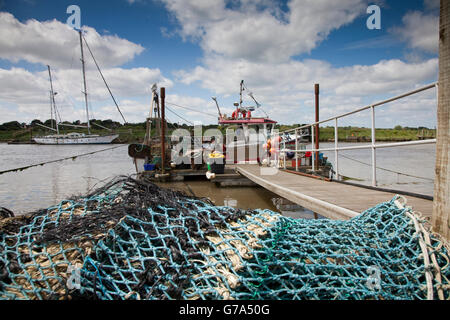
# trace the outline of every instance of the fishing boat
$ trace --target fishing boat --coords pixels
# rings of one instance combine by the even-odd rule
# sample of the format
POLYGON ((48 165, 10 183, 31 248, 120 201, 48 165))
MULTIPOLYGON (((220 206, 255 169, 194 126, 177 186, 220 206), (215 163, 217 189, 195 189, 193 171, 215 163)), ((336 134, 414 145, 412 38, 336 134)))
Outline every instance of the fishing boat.
POLYGON ((261 104, 256 100, 252 92, 250 92, 242 80, 240 84, 240 99, 239 103, 234 103, 235 109, 230 117, 221 113, 220 108, 215 97, 213 97, 217 107, 219 115, 219 119, 218 124, 226 127, 227 133, 225 141, 224 152, 226 155, 226 163, 231 164, 253 164, 260 163, 270 152, 267 147, 267 142, 271 139, 277 139, 276 146, 282 144, 286 146, 295 146, 296 141, 301 144, 307 142, 310 137, 309 131, 305 130, 298 132, 297 137, 291 135, 285 134, 278 136, 275 126, 277 121, 270 119, 268 115, 265 117, 254 117, 251 113, 261 108, 261 104), (253 101, 255 105, 247 106, 243 106, 243 95, 244 91, 248 91, 248 95, 253 101))
MULTIPOLYGON (((85 66, 82 31, 79 29, 79 33, 81 52, 81 57, 83 76, 84 90, 83 94, 84 94, 86 108, 87 126, 62 123, 60 118, 58 122, 58 114, 55 100, 56 92, 54 92, 53 87, 51 71, 50 66, 47 66, 49 75, 50 85, 50 97, 51 119, 51 127, 40 124, 36 124, 57 133, 56 134, 34 137, 33 139, 37 144, 54 145, 64 145, 87 144, 109 144, 120 136, 117 134, 107 134, 105 135, 91 134, 91 123, 89 117, 88 98, 85 71, 85 66), (86 128, 89 134, 74 132, 66 134, 60 134, 60 126, 67 126, 81 128, 86 128)), ((88 47, 94 61, 118 109, 118 106, 111 92, 91 51, 88 47)), ((95 123, 93 124, 107 130, 112 131, 112 130, 95 123)))
MULTIPOLYGON (((216 98, 212 98, 216 104, 218 112, 218 125, 226 128, 226 134, 224 138, 219 132, 210 136, 204 135, 200 137, 188 132, 183 136, 171 136, 169 140, 162 131, 167 125, 163 111, 160 115, 159 97, 156 91, 156 84, 152 90, 152 102, 147 120, 146 134, 142 144, 130 144, 128 152, 134 163, 138 173, 145 171, 157 171, 163 168, 162 163, 174 170, 182 170, 203 171, 211 165, 216 164, 251 164, 262 163, 266 160, 277 163, 277 155, 272 149, 273 147, 279 150, 280 143, 285 147, 299 147, 312 139, 308 130, 298 130, 295 135, 283 134, 278 136, 275 127, 277 121, 269 118, 251 92, 248 93, 255 105, 249 106, 243 106, 243 92, 248 90, 245 86, 244 81, 240 83, 240 102, 234 104, 235 108, 230 117, 222 113, 216 98), (251 114, 259 109, 264 113, 266 117, 256 117, 251 114), (152 124, 156 125, 155 135, 151 136, 151 128, 152 124), (267 149, 269 138, 274 141, 267 149), (164 154, 160 151, 164 150, 164 154)), ((161 98, 161 110, 164 110, 163 96, 161 98)))

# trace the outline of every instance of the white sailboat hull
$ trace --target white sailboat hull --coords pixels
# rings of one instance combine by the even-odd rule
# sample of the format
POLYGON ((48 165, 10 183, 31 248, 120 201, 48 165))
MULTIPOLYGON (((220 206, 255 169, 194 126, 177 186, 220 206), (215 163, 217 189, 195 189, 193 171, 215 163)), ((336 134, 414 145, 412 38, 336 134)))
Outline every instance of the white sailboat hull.
POLYGON ((109 144, 120 135, 114 134, 112 135, 107 135, 103 136, 95 135, 86 135, 78 137, 64 136, 65 135, 57 136, 53 136, 37 137, 33 139, 36 143, 40 144, 49 145, 64 145, 87 144, 109 144))

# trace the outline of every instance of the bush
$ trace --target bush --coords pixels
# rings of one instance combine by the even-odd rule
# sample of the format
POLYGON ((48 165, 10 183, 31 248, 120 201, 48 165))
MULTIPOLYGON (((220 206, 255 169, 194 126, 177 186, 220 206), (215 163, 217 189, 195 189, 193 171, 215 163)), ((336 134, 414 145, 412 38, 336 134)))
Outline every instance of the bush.
POLYGON ((13 121, 4 123, 0 126, 0 130, 5 130, 3 131, 10 130, 18 130, 23 129, 22 125, 17 121, 13 121))

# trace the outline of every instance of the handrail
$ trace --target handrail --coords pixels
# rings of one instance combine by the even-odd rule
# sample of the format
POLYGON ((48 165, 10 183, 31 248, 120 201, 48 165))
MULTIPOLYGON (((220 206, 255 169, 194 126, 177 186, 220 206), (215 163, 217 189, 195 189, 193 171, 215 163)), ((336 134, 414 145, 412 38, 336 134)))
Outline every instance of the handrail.
POLYGON ((371 108, 372 107, 377 107, 388 103, 397 100, 401 99, 420 92, 425 91, 437 86, 439 82, 435 82, 428 85, 401 95, 385 100, 372 104, 366 106, 346 113, 335 116, 331 118, 310 124, 301 126, 293 129, 289 129, 278 133, 279 135, 283 133, 292 132, 293 131, 311 127, 337 119, 345 117, 371 108))
MULTIPOLYGON (((335 151, 335 170, 338 180, 339 178, 338 151, 346 150, 365 149, 372 149, 372 185, 377 186, 376 173, 376 149, 403 146, 427 144, 436 143, 436 139, 432 139, 416 141, 401 142, 380 144, 376 144, 375 128, 375 108, 382 105, 425 91, 435 87, 438 92, 439 86, 438 82, 433 83, 425 86, 391 98, 378 102, 369 105, 328 119, 301 126, 296 128, 283 131, 278 133, 279 136, 294 132, 295 132, 295 150, 290 149, 286 149, 286 143, 283 139, 280 143, 284 146, 279 152, 295 152, 296 168, 298 172, 298 153, 312 152, 312 170, 315 171, 315 153, 322 151, 335 151), (366 145, 359 146, 341 147, 338 146, 338 142, 339 138, 338 133, 338 119, 364 111, 369 109, 371 110, 371 143, 366 145), (314 148, 314 141, 315 137, 314 132, 315 128, 320 124, 324 123, 334 121, 335 133, 335 144, 334 148, 314 148), (298 131, 306 128, 311 128, 312 148, 307 150, 298 150, 298 131)), ((283 165, 286 169, 286 158, 283 165)))

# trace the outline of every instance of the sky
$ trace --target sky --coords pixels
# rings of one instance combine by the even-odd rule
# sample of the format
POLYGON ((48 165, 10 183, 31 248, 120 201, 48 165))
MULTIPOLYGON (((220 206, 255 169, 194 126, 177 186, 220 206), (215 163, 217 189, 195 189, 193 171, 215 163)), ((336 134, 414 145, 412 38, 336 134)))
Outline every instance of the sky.
MULTIPOLYGON (((165 87, 169 121, 178 123, 217 124, 217 107, 211 98, 216 96, 222 113, 230 115, 239 99, 240 80, 245 81, 244 105, 255 105, 247 93, 252 93, 262 106, 254 112, 254 116, 268 116, 282 124, 314 123, 314 83, 320 84, 320 119, 323 120, 432 83, 438 80, 438 44, 439 0, 380 0, 376 1, 356 0, 113 0, 106 1, 45 0, 0 0, 0 123, 15 120, 28 123, 34 119, 50 119, 49 80, 47 65, 51 67, 57 107, 63 121, 85 120, 79 37, 77 32, 67 22, 71 14, 66 11, 71 4, 80 7, 81 29, 127 122, 143 122, 150 112, 151 86, 165 87), (380 8, 380 29, 369 29, 367 24, 374 12, 367 10, 373 4, 380 8)), ((376 126, 384 129, 400 125, 436 127, 436 90, 432 90, 376 108, 376 126)), ((87 87, 90 117, 123 122, 87 50, 85 50, 87 87)), ((370 113, 365 112, 340 120, 339 125, 370 126, 370 113)))

